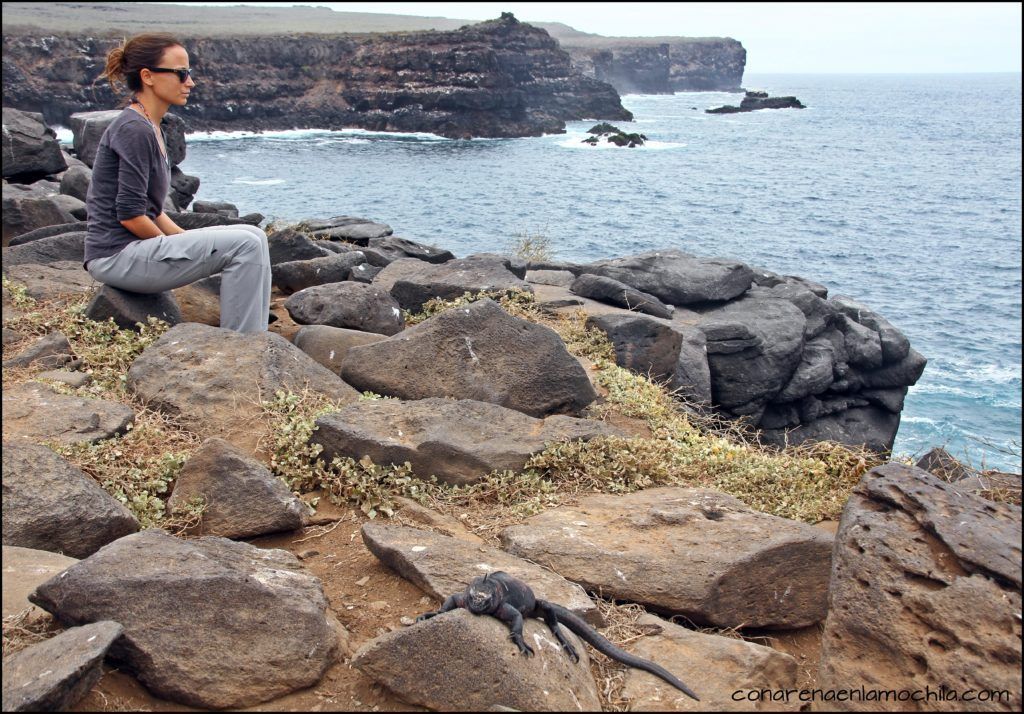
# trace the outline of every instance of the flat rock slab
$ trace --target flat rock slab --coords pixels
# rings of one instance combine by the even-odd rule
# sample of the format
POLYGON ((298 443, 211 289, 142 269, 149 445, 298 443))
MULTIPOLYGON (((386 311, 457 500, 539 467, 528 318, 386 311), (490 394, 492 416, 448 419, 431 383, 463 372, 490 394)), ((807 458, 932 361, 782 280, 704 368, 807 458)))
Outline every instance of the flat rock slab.
POLYGON ((37 441, 52 440, 64 444, 93 442, 124 433, 134 421, 134 411, 127 406, 116 402, 63 395, 40 383, 27 382, 5 389, 2 396, 3 415, 3 439, 37 441))
POLYGON ((183 541, 153 528, 121 539, 40 586, 30 599, 69 625, 113 619, 124 627, 123 639, 111 650, 111 656, 126 663, 156 696, 205 709, 250 706, 316 683, 334 660, 338 637, 320 581, 304 570, 298 560, 287 551, 262 549, 215 536, 183 541))
POLYGON ((190 429, 208 436, 219 436, 242 449, 252 449, 257 436, 253 427, 261 417, 260 398, 271 399, 277 390, 301 391, 307 387, 342 404, 357 399, 359 394, 336 376, 279 335, 269 332, 248 335, 196 323, 183 323, 171 328, 137 358, 128 372, 127 387, 155 408, 180 417, 190 429))
POLYGON ((414 312, 420 312, 424 303, 435 298, 448 300, 462 296, 466 292, 517 290, 532 292, 532 286, 512 271, 512 263, 508 258, 487 254, 479 254, 436 265, 412 258, 399 259, 391 263, 374 278, 373 284, 390 292, 404 309, 414 312))
POLYGON ((385 341, 350 349, 342 366, 342 377, 359 390, 412 400, 439 397, 476 400, 501 405, 538 418, 553 414, 576 414, 598 397, 583 367, 568 351, 561 339, 552 329, 508 315, 495 301, 484 299, 466 306, 447 310, 385 341))
POLYGON ((42 614, 41 610, 30 603, 26 597, 40 584, 63 571, 78 561, 77 559, 43 550, 16 546, 2 545, 2 616, 5 618, 19 613, 26 609, 30 609, 33 615, 42 614))
POLYGON ((740 262, 714 258, 699 258, 677 250, 660 250, 609 260, 598 261, 583 266, 582 272, 611 278, 641 291, 652 295, 668 305, 686 305, 698 303, 727 301, 739 296, 751 286, 754 275, 752 269, 740 262))
POLYGON ((48 264, 25 263, 20 265, 4 266, 4 271, 8 278, 25 286, 27 295, 37 300, 50 300, 62 295, 85 295, 98 288, 100 284, 93 279, 82 267, 81 262, 67 261, 58 261, 48 264))
MULTIPOLYGON (((819 686, 840 688, 859 681, 874 689, 938 690, 940 686, 956 691, 1007 690, 1011 696, 984 704, 988 710, 1013 711, 1021 710, 1021 507, 993 503, 940 480, 918 468, 891 463, 873 469, 862 477, 843 511, 837 534, 819 677, 819 686)), ((832 707, 887 711, 893 705, 880 702, 836 703, 832 707)))
POLYGON ((589 656, 575 635, 562 629, 581 657, 577 665, 571 661, 552 634, 542 622, 529 618, 524 625, 524 640, 536 651, 533 657, 522 656, 509 638, 507 627, 494 617, 474 615, 465 610, 457 610, 382 636, 363 645, 354 656, 352 664, 364 674, 380 682, 407 701, 440 711, 600 711, 601 705, 589 667, 589 656))
POLYGON ((307 506, 291 492, 282 480, 276 477, 260 462, 221 439, 213 438, 205 441, 185 464, 178 476, 167 507, 172 511, 188 504, 192 499, 201 498, 204 505, 200 523, 190 531, 191 535, 212 535, 230 538, 244 538, 304 528, 310 514, 307 506))
POLYGON ((299 324, 319 324, 342 328, 357 329, 376 334, 394 335, 404 329, 404 320, 399 305, 389 293, 377 286, 356 282, 337 282, 306 288, 290 296, 284 305, 292 319, 299 324))
POLYGON ((801 704, 796 695, 792 696, 788 704, 763 697, 753 701, 733 698, 736 692, 792 689, 796 685, 798 664, 795 658, 774 649, 739 639, 693 631, 646 613, 638 621, 637 625, 657 632, 637 640, 628 648, 631 653, 661 665, 691 687, 700 696, 700 702, 695 701, 654 675, 637 669, 627 669, 622 696, 630 701, 630 711, 799 711, 801 704))
POLYGON ((363 400, 316 419, 317 428, 309 441, 323 445, 322 458, 329 462, 334 456, 346 456, 358 460, 367 456, 375 463, 384 465, 410 463, 415 473, 424 478, 433 475, 443 482, 453 484, 474 483, 495 470, 521 470, 531 456, 555 442, 566 440, 587 440, 599 436, 623 435, 620 431, 600 422, 563 416, 536 419, 512 409, 477 401, 431 398, 417 401, 383 400, 363 400))
POLYGON ((139 529, 139 523, 129 510, 105 491, 90 477, 47 447, 35 444, 4 441, 3 446, 2 465, 3 481, 3 514, 2 535, 4 544, 57 552, 77 558, 87 557, 104 545, 139 529))
POLYGON ((637 602, 665 612, 684 615, 696 623, 727 627, 799 628, 825 619, 832 536, 808 525, 754 511, 737 499, 711 490, 669 487, 650 489, 626 495, 596 495, 581 500, 578 506, 554 508, 500 533, 504 550, 555 570, 564 577, 606 597, 637 602))
POLYGON ((102 675, 102 662, 109 648, 121 636, 123 629, 117 622, 103 621, 79 627, 71 628, 45 641, 23 650, 4 660, 2 683, 3 711, 64 711, 73 706, 92 689, 102 675))
POLYGON ((368 549, 387 566, 441 602, 450 595, 463 591, 473 579, 491 572, 503 571, 527 583, 537 597, 559 604, 595 625, 603 624, 598 610, 584 589, 553 572, 492 547, 420 529, 394 525, 369 522, 364 524, 361 531, 363 540, 368 549))

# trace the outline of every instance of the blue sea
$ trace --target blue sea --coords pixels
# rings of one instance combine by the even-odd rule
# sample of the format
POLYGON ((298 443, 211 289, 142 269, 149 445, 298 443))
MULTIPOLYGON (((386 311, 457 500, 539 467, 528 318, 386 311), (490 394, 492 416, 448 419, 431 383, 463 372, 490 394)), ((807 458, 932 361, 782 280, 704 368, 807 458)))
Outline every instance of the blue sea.
POLYGON ((742 95, 712 92, 623 96, 636 121, 618 126, 647 135, 649 144, 639 149, 593 147, 580 143, 592 122, 570 122, 567 133, 536 138, 459 141, 423 134, 382 134, 356 130, 191 134, 183 171, 201 177, 200 199, 226 201, 281 221, 354 214, 390 224, 397 235, 450 249, 459 256, 507 248, 518 234, 548 235, 558 260, 587 261, 671 246, 701 256, 725 256, 780 273, 804 276, 870 306, 902 330, 930 363, 908 396, 894 451, 913 456, 939 445, 977 467, 1021 470, 1021 74, 969 75, 747 75, 743 84, 779 95, 796 95, 808 108, 725 115, 705 115, 704 108, 738 102, 742 95))

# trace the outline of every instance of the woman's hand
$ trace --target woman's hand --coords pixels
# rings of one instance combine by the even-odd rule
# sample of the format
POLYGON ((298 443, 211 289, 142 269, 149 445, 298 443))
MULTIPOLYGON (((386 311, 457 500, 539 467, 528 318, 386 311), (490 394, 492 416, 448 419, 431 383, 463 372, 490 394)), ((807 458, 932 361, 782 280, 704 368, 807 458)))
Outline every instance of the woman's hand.
POLYGON ((184 233, 185 231, 170 219, 165 212, 160 212, 162 213, 155 218, 155 224, 164 234, 169 235, 184 233))

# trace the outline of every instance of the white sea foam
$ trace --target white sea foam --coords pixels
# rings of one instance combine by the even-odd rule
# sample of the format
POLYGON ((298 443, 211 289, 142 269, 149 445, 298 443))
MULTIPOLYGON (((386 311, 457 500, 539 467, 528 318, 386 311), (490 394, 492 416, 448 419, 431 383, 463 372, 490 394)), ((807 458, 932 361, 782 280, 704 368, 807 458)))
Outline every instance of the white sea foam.
POLYGON ((413 139, 421 141, 450 141, 450 139, 426 132, 388 132, 372 131, 355 128, 347 128, 340 130, 306 129, 281 130, 260 132, 244 131, 220 131, 192 132, 187 135, 187 141, 217 141, 247 139, 270 139, 294 141, 303 141, 315 138, 371 137, 382 139, 413 139))
POLYGON ((938 422, 934 420, 927 417, 904 416, 900 419, 904 423, 919 423, 926 424, 932 426, 938 426, 938 422))
POLYGON ((70 129, 57 125, 51 127, 55 131, 58 142, 63 145, 73 145, 73 133, 70 129))
POLYGON ((240 177, 232 180, 232 184, 239 184, 259 186, 263 186, 276 185, 286 183, 286 179, 261 179, 250 177, 240 177))
POLYGON ((998 384, 1010 384, 1014 382, 1020 382, 1022 378, 1022 371, 1020 365, 1000 365, 990 364, 972 368, 966 370, 966 375, 971 378, 982 380, 998 384))
MULTIPOLYGON (((583 133, 578 134, 572 134, 560 141, 556 142, 557 145, 564 148, 590 150, 598 150, 625 149, 605 141, 599 141, 595 146, 582 141, 590 135, 583 133)), ((661 150, 680 149, 686 147, 687 143, 677 142, 662 142, 651 140, 647 140, 642 147, 636 147, 637 149, 650 150, 661 150)))

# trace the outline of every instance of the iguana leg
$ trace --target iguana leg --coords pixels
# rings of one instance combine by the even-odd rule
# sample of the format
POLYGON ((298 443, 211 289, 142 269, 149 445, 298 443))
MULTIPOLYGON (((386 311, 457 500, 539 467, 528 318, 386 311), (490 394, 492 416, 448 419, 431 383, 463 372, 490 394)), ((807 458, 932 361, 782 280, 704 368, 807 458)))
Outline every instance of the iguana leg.
POLYGON ((425 613, 416 618, 416 622, 420 622, 452 610, 466 607, 464 593, 457 593, 446 598, 442 606, 439 610, 425 613))
POLYGON ((494 615, 508 626, 510 631, 510 638, 519 648, 521 653, 527 656, 533 655, 534 651, 525 642, 523 638, 523 616, 516 608, 507 603, 503 603, 499 609, 494 615))
POLYGON ((555 612, 542 600, 537 600, 536 607, 541 613, 544 621, 548 627, 556 637, 573 662, 578 662, 579 658, 578 654, 573 646, 565 637, 561 629, 555 612))

